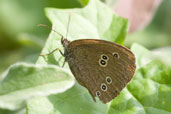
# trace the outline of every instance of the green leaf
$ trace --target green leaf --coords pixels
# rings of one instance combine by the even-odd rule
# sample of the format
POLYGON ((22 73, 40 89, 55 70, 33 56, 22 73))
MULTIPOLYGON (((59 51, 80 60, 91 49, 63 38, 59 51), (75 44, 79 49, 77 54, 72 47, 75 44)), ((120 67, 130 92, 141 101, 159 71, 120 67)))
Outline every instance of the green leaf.
POLYGON ((0 114, 25 114, 26 111, 25 106, 24 108, 13 111, 5 109, 0 109, 0 114))
POLYGON ((77 0, 83 5, 81 6, 86 6, 88 4, 89 0, 77 0))
POLYGON ((62 70, 62 69, 52 65, 35 65, 23 63, 13 64, 6 72, 4 72, 0 78, 0 107, 3 108, 11 109, 12 110, 17 109, 24 106, 24 101, 28 99, 33 96, 46 96, 51 94, 60 93, 65 91, 71 87, 74 83, 74 81, 66 71, 62 70))
POLYGON ((119 0, 100 0, 102 1, 106 4, 112 8, 114 7, 114 4, 119 0))
POLYGON ((81 86, 77 84, 69 90, 64 93, 59 94, 55 95, 52 95, 48 97, 41 97, 30 100, 27 105, 27 113, 30 114, 69 114, 105 114, 107 110, 107 105, 104 104, 99 102, 100 101, 94 102, 93 100, 89 94, 88 93, 86 89, 81 86), (47 113, 43 113, 44 111, 38 109, 43 109, 47 113), (39 105, 40 104, 42 105, 39 105))
POLYGON ((136 43, 134 43, 131 48, 131 51, 135 54, 136 60, 136 64, 137 68, 138 68, 148 63, 152 60, 152 53, 148 50, 142 46, 136 43))
POLYGON ((22 33, 18 34, 17 41, 18 39, 18 41, 21 45, 31 47, 38 48, 38 49, 43 47, 44 41, 38 37, 35 36, 30 34, 25 33, 22 33))
MULTIPOLYGON (((44 13, 42 10, 46 7, 55 7, 66 8, 71 7, 69 8, 81 7, 80 2, 79 4, 78 0, 61 0, 63 1, 57 0, 52 0, 47 1, 37 0, 33 2, 34 1, 23 0, 22 2, 19 0, 13 0, 15 1, 7 0, 0 0, 0 10, 1 18, 0 22, 1 26, 0 35, 2 30, 3 35, 4 33, 12 39, 16 38, 16 35, 19 33, 25 32, 29 34, 33 34, 33 32, 35 36, 44 37, 46 36, 48 31, 46 29, 42 30, 37 28, 36 25, 40 23, 43 23, 50 24, 46 21, 48 21, 44 15, 44 13)), ((3 45, 2 43, 1 45, 3 45)))
MULTIPOLYGON (((161 62, 155 60, 151 57, 152 53, 143 47, 135 43, 131 49, 136 56, 137 60, 137 70, 133 79, 126 88, 122 91, 120 95, 111 102, 107 104, 102 104, 97 98, 97 102, 95 103, 86 89, 82 87, 78 84, 75 84, 72 88, 65 92, 47 97, 40 97, 30 100, 27 105, 27 114, 42 114, 44 112, 48 113, 53 114, 59 113, 64 114, 70 113, 71 114, 79 113, 84 114, 106 114, 104 113, 113 114, 113 113, 120 114, 149 114, 153 113, 158 114, 167 114, 171 113, 169 106, 171 106, 170 98, 171 90, 171 76, 170 78, 171 69, 161 62), (45 110, 42 113, 41 109, 45 110)), ((71 19, 69 31, 68 39, 72 41, 78 38, 98 38, 105 39, 111 41, 116 41, 121 43, 125 39, 119 36, 125 36, 127 28, 126 20, 118 17, 109 10, 105 5, 98 1, 92 0, 86 7, 82 9, 78 9, 64 10, 51 8, 46 10, 47 15, 53 24, 53 28, 57 31, 65 36, 67 27, 68 16, 71 12, 71 19), (114 24, 116 27, 115 29, 114 24)), ((51 51, 56 48, 62 48, 60 41, 60 37, 56 33, 52 32, 49 37, 44 48, 42 53, 47 53, 51 51)), ((49 56, 45 57, 40 57, 37 63, 46 64, 56 64, 60 66, 63 62, 62 57, 58 51, 49 56)), ((65 68, 68 69, 67 65, 65 68)))
POLYGON ((171 60, 170 62, 171 54, 171 46, 169 46, 167 47, 158 48, 153 50, 152 51, 152 52, 154 56, 155 59, 158 59, 164 62, 166 65, 171 66, 171 60))
POLYGON ((53 104, 46 98, 48 97, 36 97, 30 100, 29 101, 27 104, 27 114, 61 114, 61 113, 54 111, 53 104))
MULTIPOLYGON (((73 40, 79 39, 90 38, 103 39, 123 44, 127 32, 128 26, 128 20, 120 17, 115 14, 105 5, 99 1, 97 0, 91 0, 88 5, 84 8, 80 9, 69 9, 65 10, 52 8, 47 8, 46 10, 46 14, 48 18, 49 18, 53 25, 53 28, 65 37, 66 35, 68 19, 70 14, 71 14, 70 26, 69 27, 68 39, 72 41, 73 40)), ((58 48, 62 49, 61 40, 60 42, 61 37, 57 34, 52 31, 47 41, 42 53, 48 53, 56 48, 58 48)), ((61 56, 59 53, 53 53, 55 54, 48 57, 40 58, 39 57, 38 63, 42 63, 59 64, 59 60, 61 56)))
POLYGON ((111 102, 108 114, 118 113, 116 114, 171 114, 171 107, 170 109, 171 103, 170 101, 171 97, 170 98, 171 90, 171 67, 168 66, 162 62, 158 60, 153 60, 149 58, 148 57, 153 56, 151 52, 141 46, 137 44, 134 44, 132 48, 131 48, 134 53, 139 61, 136 63, 140 66, 137 70, 133 79, 132 80, 125 89, 121 93, 118 97, 111 102), (147 60, 148 62, 144 61, 147 60), (150 52, 150 56, 149 55, 150 52))
POLYGON ((169 67, 164 64, 160 61, 152 60, 151 62, 139 68, 136 73, 133 80, 129 84, 121 93, 118 97, 115 98, 112 102, 107 105, 103 104, 98 101, 96 104, 87 93, 81 86, 76 85, 72 88, 64 93, 58 94, 59 95, 54 95, 44 98, 45 102, 42 102, 42 98, 39 98, 35 99, 28 103, 27 108, 28 114, 35 114, 33 113, 40 114, 38 113, 43 114, 39 109, 44 109, 50 111, 47 113, 54 114, 67 114, 68 112, 71 114, 79 113, 84 114, 106 114, 142 114, 171 114, 171 107, 170 109, 171 104, 170 100, 171 88, 171 67, 169 67), (42 104, 41 106, 37 104, 42 104), (45 108, 47 107, 52 107, 50 108, 45 108))
POLYGON ((139 31, 138 31, 128 35, 125 41, 125 45, 129 46, 130 48, 133 43, 137 43, 149 49, 152 49, 160 47, 169 46, 171 45, 171 39, 169 34, 165 34, 167 33, 161 31, 161 29, 160 27, 158 31, 158 28, 156 31, 156 28, 150 27, 143 30, 139 31))
MULTIPOLYGON (((65 10, 52 8, 46 8, 46 14, 52 23, 53 24, 53 28, 61 34, 65 36, 66 35, 68 18, 71 13, 71 19, 69 28, 68 39, 72 41, 72 40, 88 38, 94 38, 99 39, 99 38, 123 44, 127 31, 128 24, 128 20, 120 17, 115 14, 104 4, 97 0, 91 0, 88 5, 84 8, 80 9, 69 9, 65 10)), ((47 104, 47 107, 52 107, 45 110, 49 113, 56 113, 56 111, 62 113, 68 113, 73 114, 78 113, 87 114, 93 114, 106 113, 107 109, 107 105, 100 102, 99 100, 95 103, 92 98, 88 91, 83 87, 77 84, 69 90, 63 93, 54 96, 50 96, 47 98, 43 98, 44 104, 42 104, 42 98, 38 98, 30 101, 27 106, 27 110, 28 114, 37 113, 42 113, 41 108, 46 107, 45 104, 47 104), (43 105, 35 106, 35 102, 39 104, 39 102, 43 105), (46 103, 49 99, 51 103, 46 103)), ((53 50, 57 48, 62 49, 61 40, 60 36, 52 31, 50 35, 42 52, 42 54, 48 53, 53 50)), ((44 64, 53 64, 57 65, 62 66, 64 58, 61 56, 59 52, 57 52, 45 57, 39 57, 37 63, 44 64)), ((68 65, 65 65, 65 68, 68 69, 68 65)))

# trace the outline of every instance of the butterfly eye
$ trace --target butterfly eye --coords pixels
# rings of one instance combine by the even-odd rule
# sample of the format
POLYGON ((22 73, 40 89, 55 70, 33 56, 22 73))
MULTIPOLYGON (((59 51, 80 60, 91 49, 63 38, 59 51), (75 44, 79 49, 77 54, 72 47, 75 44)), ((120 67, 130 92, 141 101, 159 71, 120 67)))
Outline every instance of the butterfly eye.
POLYGON ((114 52, 113 55, 115 58, 119 58, 119 54, 116 52, 114 52))
POLYGON ((107 66, 107 61, 100 59, 99 62, 100 66, 105 67, 107 66))
POLYGON ((96 95, 98 98, 101 94, 101 92, 99 91, 98 92, 97 90, 96 95))
POLYGON ((111 77, 106 77, 106 80, 107 84, 111 84, 112 82, 112 81, 111 77))
POLYGON ((104 83, 102 84, 101 85, 101 90, 103 91, 107 91, 107 87, 105 83, 104 83))
POLYGON ((107 61, 109 59, 107 55, 102 54, 101 57, 102 60, 106 60, 107 61))

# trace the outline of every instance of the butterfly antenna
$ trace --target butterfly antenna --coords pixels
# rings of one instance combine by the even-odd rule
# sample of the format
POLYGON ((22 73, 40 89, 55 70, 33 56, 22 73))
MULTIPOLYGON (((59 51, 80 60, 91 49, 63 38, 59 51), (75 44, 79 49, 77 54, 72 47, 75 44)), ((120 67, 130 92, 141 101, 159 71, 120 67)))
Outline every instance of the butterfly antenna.
POLYGON ((53 31, 62 37, 64 36, 52 28, 47 25, 43 24, 39 24, 36 26, 41 27, 45 27, 53 31))
POLYGON ((71 13, 70 12, 67 25, 67 29, 66 38, 68 37, 69 26, 71 17, 71 13))

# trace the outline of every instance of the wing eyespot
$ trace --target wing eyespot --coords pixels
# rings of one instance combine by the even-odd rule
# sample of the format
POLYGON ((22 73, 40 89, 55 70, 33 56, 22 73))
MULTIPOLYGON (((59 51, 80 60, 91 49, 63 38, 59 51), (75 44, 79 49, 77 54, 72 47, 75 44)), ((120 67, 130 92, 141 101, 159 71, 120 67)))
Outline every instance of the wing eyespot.
POLYGON ((96 95, 97 97, 101 96, 101 92, 100 91, 96 91, 96 95))
POLYGON ((107 89, 108 89, 106 84, 104 83, 102 83, 101 86, 101 90, 103 91, 107 91, 107 89))
POLYGON ((107 65, 107 61, 100 59, 99 60, 99 65, 103 67, 106 67, 107 65))
POLYGON ((106 82, 107 84, 111 84, 112 82, 112 78, 110 77, 106 77, 106 82))
POLYGON ((116 52, 115 51, 112 55, 116 58, 120 58, 119 54, 116 52))
POLYGON ((103 54, 102 53, 101 58, 102 60, 107 61, 109 60, 109 57, 107 55, 103 54))

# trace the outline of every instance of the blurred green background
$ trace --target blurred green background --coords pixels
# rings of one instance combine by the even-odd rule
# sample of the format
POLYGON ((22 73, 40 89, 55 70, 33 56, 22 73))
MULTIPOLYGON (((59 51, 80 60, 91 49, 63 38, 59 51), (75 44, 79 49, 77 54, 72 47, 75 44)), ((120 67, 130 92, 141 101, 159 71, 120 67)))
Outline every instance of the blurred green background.
MULTIPOLYGON (((87 4, 88 0, 0 0, 0 74, 10 65, 17 62, 22 61, 34 63, 38 57, 39 54, 44 45, 50 31, 45 28, 40 28, 36 25, 42 23, 52 26, 46 17, 44 12, 44 8, 48 7, 65 8, 80 8, 87 4)), ((129 34, 125 42, 126 47, 130 47, 132 43, 137 42, 142 45, 149 49, 155 49, 163 47, 170 46, 171 44, 171 12, 170 14, 171 8, 171 1, 166 0, 161 3, 154 16, 152 20, 148 26, 143 29, 129 34)), ((112 8, 115 0, 101 0, 112 8)), ((169 49, 171 48, 167 48, 167 50, 169 49)))

